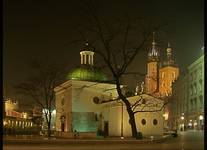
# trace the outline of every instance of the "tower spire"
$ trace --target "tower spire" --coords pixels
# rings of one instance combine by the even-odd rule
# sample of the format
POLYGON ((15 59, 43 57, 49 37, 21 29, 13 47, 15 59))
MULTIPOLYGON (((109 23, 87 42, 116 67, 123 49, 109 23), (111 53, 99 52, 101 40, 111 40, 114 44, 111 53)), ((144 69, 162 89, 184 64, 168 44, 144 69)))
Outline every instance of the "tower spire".
POLYGON ((153 38, 152 45, 152 49, 155 49, 156 42, 155 41, 155 32, 153 32, 153 38))
POLYGON ((170 65, 174 64, 173 56, 172 51, 173 51, 171 47, 170 42, 168 42, 168 46, 166 50, 167 54, 167 64, 170 65))
POLYGON ((155 32, 153 32, 152 41, 152 47, 148 54, 148 60, 151 61, 157 61, 159 56, 158 57, 159 53, 158 55, 158 50, 156 48, 155 36, 155 32))
POLYGON ((168 48, 172 47, 170 46, 170 42, 168 42, 168 48))

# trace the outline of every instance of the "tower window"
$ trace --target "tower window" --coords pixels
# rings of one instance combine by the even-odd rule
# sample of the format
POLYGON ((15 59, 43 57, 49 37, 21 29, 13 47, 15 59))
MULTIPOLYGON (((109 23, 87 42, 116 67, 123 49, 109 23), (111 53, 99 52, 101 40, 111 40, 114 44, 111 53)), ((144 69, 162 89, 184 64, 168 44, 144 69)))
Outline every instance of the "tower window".
POLYGON ((162 82, 161 87, 164 87, 165 83, 164 85, 164 82, 162 82))
POLYGON ((61 103, 62 107, 65 103, 65 99, 63 98, 62 98, 61 103))
POLYGON ((164 78, 165 74, 166 73, 162 72, 162 78, 164 78))
POLYGON ((173 70, 172 77, 174 80, 175 78, 175 72, 173 70))

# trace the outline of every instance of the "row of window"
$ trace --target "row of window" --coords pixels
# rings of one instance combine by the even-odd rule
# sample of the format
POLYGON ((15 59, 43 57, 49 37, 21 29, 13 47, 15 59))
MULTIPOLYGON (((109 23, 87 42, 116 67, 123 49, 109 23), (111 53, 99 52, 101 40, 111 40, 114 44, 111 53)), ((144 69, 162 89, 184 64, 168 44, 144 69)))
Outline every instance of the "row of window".
MULTIPOLYGON (((174 71, 173 71, 171 75, 172 76, 170 76, 169 72, 167 75, 169 76, 167 77, 172 77, 172 79, 175 79, 176 77, 176 75, 174 71)), ((161 77, 162 78, 166 77, 165 76, 165 72, 162 72, 161 77)))
POLYGON ((193 71, 190 75, 190 80, 196 80, 198 78, 196 77, 201 78, 202 76, 202 70, 201 66, 197 72, 197 70, 193 71))
POLYGON ((189 105, 189 107, 191 110, 202 107, 203 109, 203 96, 199 96, 199 102, 197 98, 191 99, 189 105))
POLYGON ((4 120, 4 126, 18 127, 32 127, 33 125, 33 123, 31 122, 20 121, 8 120, 4 120))
POLYGON ((201 82, 200 80, 198 85, 195 83, 190 85, 190 95, 197 94, 197 91, 201 92, 203 88, 202 86, 203 86, 202 80, 201 82))
MULTIPOLYGON (((146 125, 146 123, 147 123, 145 119, 142 119, 141 121, 142 125, 146 125)), ((157 125, 158 123, 157 119, 153 119, 153 125, 157 125)))

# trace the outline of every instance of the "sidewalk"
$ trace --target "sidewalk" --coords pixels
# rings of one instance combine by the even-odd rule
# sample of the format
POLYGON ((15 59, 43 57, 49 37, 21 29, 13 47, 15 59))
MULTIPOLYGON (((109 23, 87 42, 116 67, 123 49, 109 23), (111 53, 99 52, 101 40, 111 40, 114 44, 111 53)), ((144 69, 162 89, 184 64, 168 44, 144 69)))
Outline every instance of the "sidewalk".
POLYGON ((137 143, 158 143, 163 142, 171 138, 171 136, 170 135, 166 135, 161 137, 151 137, 145 138, 138 140, 131 138, 126 138, 122 139, 118 137, 97 138, 95 139, 70 139, 51 137, 49 140, 47 137, 39 136, 24 136, 18 135, 20 136, 4 136, 3 139, 3 143, 9 144, 16 143, 14 144, 20 143, 18 144, 25 143, 31 143, 35 144, 42 143, 40 144, 49 143, 53 144, 58 143, 69 144, 88 143, 111 143, 109 144, 118 143, 132 143, 130 144, 137 143))

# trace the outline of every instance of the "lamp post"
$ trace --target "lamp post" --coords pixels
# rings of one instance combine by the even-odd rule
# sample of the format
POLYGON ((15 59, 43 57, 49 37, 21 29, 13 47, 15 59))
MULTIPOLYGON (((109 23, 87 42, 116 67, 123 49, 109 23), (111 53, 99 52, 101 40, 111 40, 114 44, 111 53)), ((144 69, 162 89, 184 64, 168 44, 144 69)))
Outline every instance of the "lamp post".
POLYGON ((121 111, 121 139, 124 139, 123 134, 123 103, 121 101, 122 106, 121 111))
POLYGON ((203 115, 200 115, 199 117, 200 125, 200 129, 204 129, 202 127, 204 117, 203 119, 203 115))
POLYGON ((181 126, 181 131, 184 131, 184 116, 181 116, 182 123, 181 126))

